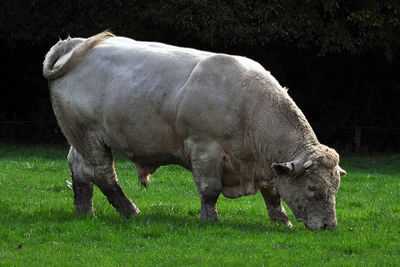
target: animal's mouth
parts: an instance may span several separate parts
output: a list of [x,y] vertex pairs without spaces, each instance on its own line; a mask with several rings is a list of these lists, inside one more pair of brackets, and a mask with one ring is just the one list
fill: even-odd
[[322,228],[321,226],[321,228],[309,225],[306,223],[304,223],[307,228],[314,231],[317,230],[325,230],[325,228]]
[[327,224],[329,223],[324,222],[320,224],[310,224],[304,223],[306,227],[310,229],[311,230],[323,230],[321,231],[328,230],[332,230],[336,228],[337,224],[335,223]]

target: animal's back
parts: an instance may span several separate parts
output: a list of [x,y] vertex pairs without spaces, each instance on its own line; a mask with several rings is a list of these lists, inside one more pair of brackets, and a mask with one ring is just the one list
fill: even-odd
[[[203,59],[214,54],[197,50],[150,42],[140,42],[121,37],[113,37],[100,42],[85,54],[76,64],[60,77],[49,81],[53,107],[64,133],[71,143],[83,143],[81,136],[88,134],[76,134],[83,131],[90,132],[90,136],[101,139],[107,145],[119,151],[135,161],[150,158],[160,161],[172,162],[178,158],[182,158],[182,145],[175,131],[175,114],[177,106],[180,101],[184,85],[197,63]],[[57,68],[63,65],[71,54],[71,50],[63,55],[52,65]],[[80,44],[83,39],[70,39],[70,42]]]
[[[117,150],[136,162],[147,162],[153,160],[158,164],[179,163],[185,164],[190,161],[186,156],[184,141],[191,137],[203,139],[214,139],[228,150],[232,145],[239,146],[245,132],[247,117],[252,115],[248,112],[256,108],[260,86],[254,84],[268,76],[272,90],[281,90],[280,84],[259,64],[246,58],[215,53],[151,42],[141,42],[121,37],[113,37],[102,41],[87,52],[73,68],[58,79],[50,81],[50,88],[54,109],[66,136],[77,143],[81,142],[76,137],[76,131],[89,131],[90,135],[100,139],[108,146]],[[243,155],[245,148],[238,148],[239,153]]]

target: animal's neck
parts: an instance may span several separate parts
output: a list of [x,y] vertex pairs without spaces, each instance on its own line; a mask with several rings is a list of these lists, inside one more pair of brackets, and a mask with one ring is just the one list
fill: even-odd
[[285,162],[290,161],[302,154],[307,153],[311,148],[319,143],[316,136],[301,110],[296,105],[287,93],[282,90],[273,94],[267,95],[263,105],[259,107],[262,108],[257,114],[257,122],[258,126],[255,130],[254,142],[255,150],[259,160],[263,162],[265,167],[269,167],[273,162]]

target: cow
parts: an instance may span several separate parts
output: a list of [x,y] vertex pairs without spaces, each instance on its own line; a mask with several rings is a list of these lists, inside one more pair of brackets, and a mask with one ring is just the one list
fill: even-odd
[[339,155],[335,150],[320,143],[302,112],[275,78],[258,63],[245,57],[203,51],[153,42],[144,42],[116,36],[106,31],[88,38],[69,38],[58,42],[48,52],[43,63],[43,75],[48,81],[51,103],[60,128],[71,146],[67,159],[72,173],[75,209],[79,213],[93,214],[93,185],[97,186],[121,215],[127,218],[140,212],[136,206],[125,194],[118,182],[113,163],[112,149],[136,164],[139,182],[148,186],[149,178],[161,165],[178,164],[192,172],[201,201],[200,220],[211,221],[219,220],[216,203],[221,192],[226,198],[236,198],[261,192],[271,220],[293,227],[280,199],[285,201],[298,221],[302,221],[311,230],[337,227],[335,199],[344,170],[339,167]]

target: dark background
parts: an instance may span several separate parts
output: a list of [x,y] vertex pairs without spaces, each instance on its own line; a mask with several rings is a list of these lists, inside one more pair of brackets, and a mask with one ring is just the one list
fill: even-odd
[[[46,53],[60,38],[73,37],[88,37],[109,28],[115,34],[142,40],[151,40],[217,52],[243,55],[258,61],[278,79],[282,85],[289,88],[289,93],[305,114],[321,142],[343,151],[360,153],[377,152],[395,153],[400,151],[400,62],[399,58],[400,38],[400,0],[323,1],[311,0],[298,1],[292,0],[249,1],[239,0],[168,0],[118,1],[96,0],[74,1],[47,0],[37,1],[0,0],[0,53],[2,62],[0,105],[0,142],[35,143],[65,143],[56,122],[50,104],[46,81],[42,75],[42,63]],[[357,138],[361,145],[356,147]]]

